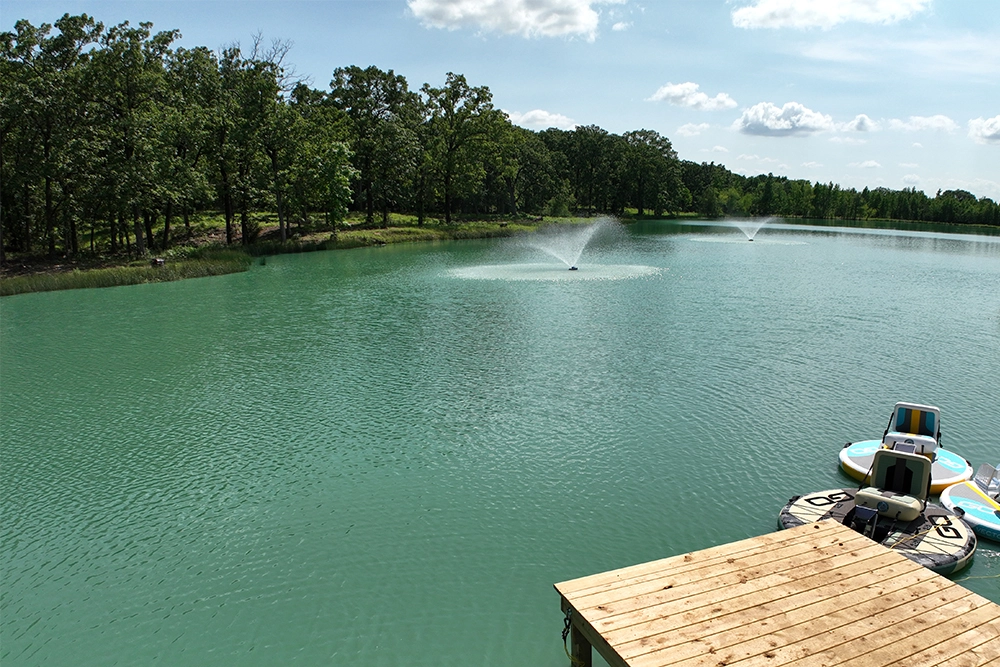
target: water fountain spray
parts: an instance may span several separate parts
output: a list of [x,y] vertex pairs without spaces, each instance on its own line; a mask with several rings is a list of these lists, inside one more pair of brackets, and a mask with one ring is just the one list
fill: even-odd
[[748,241],[753,242],[755,236],[763,226],[773,219],[769,217],[767,218],[737,220],[733,222],[747,237]]
[[601,218],[594,223],[586,226],[569,229],[565,227],[543,229],[528,237],[526,241],[528,245],[541,251],[565,263],[570,271],[578,271],[578,261],[584,250],[596,232],[611,221],[607,218]]

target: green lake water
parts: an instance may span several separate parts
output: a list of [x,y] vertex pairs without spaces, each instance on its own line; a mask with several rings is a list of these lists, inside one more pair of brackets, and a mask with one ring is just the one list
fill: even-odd
[[[244,274],[143,286],[5,297],[0,310],[0,664],[13,665],[566,665],[555,582],[775,531],[778,511],[791,495],[853,484],[837,467],[837,452],[846,441],[880,437],[894,402],[906,400],[941,406],[944,444],[974,463],[1000,463],[1000,238],[921,231],[896,232],[771,225],[748,244],[738,228],[653,221],[596,236],[575,272],[512,239],[426,244],[274,257]],[[1000,603],[1000,545],[982,541],[972,566],[954,579]]]

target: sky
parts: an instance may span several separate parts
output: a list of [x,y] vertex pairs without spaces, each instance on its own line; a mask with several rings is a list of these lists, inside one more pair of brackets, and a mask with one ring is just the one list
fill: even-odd
[[917,188],[932,196],[940,189],[962,189],[1000,201],[1000,0],[509,0],[62,0],[0,0],[0,30],[11,30],[18,19],[52,23],[65,13],[86,13],[105,24],[152,22],[154,31],[176,29],[183,35],[174,46],[221,48],[237,43],[249,46],[255,34],[291,45],[286,61],[315,88],[327,90],[335,67],[372,65],[404,75],[411,89],[442,85],[448,72],[464,74],[471,85],[490,87],[494,103],[517,124],[534,130],[595,124],[615,134],[649,128],[669,137],[682,160],[719,163],[745,176],[766,173],[851,187]]

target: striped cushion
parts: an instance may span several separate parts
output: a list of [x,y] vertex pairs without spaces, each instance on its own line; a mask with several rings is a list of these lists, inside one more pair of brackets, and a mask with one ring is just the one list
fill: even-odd
[[897,412],[895,430],[902,433],[908,433],[935,437],[935,416],[932,412],[908,408],[900,407]]

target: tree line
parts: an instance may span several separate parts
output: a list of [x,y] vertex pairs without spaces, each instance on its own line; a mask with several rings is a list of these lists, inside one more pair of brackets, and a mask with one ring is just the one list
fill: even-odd
[[248,49],[235,45],[219,50],[175,47],[178,31],[153,32],[151,24],[105,26],[86,15],[65,15],[51,25],[18,21],[13,31],[0,34],[0,251],[58,254],[144,252],[168,247],[177,224],[189,226],[192,213],[212,209],[224,214],[227,243],[253,243],[260,231],[251,212],[275,212],[282,242],[292,227],[319,214],[332,231],[349,210],[361,211],[369,225],[388,225],[390,212],[412,213],[421,225],[431,215],[451,225],[455,215],[511,215],[630,214],[660,216],[692,211],[706,216],[769,215],[856,219],[879,218],[1000,225],[1000,206],[961,190],[942,192],[932,199],[917,190],[855,189],[767,175],[744,177],[720,165],[680,161],[668,138],[646,128],[617,135],[594,125],[535,132],[513,125],[505,113],[494,107],[489,87],[470,85],[464,76],[448,72],[442,85],[411,89],[403,76],[374,67],[335,68],[328,88],[318,90],[298,78],[286,59],[290,45],[254,38]]

